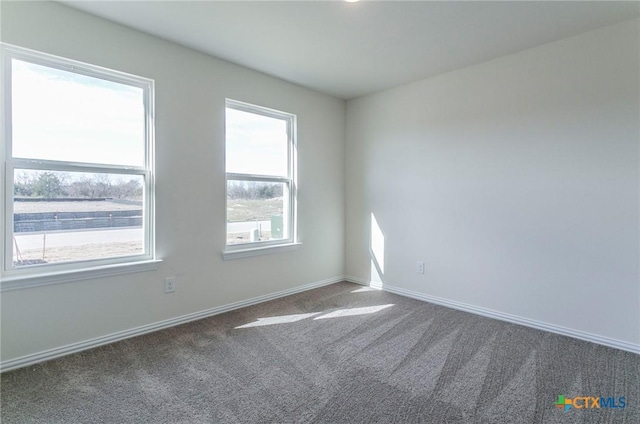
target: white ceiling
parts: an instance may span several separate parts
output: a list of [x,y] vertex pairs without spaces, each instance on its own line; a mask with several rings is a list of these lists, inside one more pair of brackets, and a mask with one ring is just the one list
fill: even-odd
[[344,99],[352,98],[496,58],[542,44],[639,16],[640,2],[538,2],[431,2],[365,1],[350,4],[342,1],[251,2],[243,1],[64,1],[65,4],[232,62]]

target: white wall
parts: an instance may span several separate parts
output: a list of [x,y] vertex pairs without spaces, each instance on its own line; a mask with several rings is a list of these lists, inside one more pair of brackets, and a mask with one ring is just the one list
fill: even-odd
[[[1,41],[154,79],[156,83],[157,248],[163,262],[158,271],[5,292],[1,295],[2,342],[1,355],[3,361],[190,313],[342,275],[344,263],[344,102],[202,54],[55,3],[24,2],[2,2]],[[297,114],[299,151],[299,234],[303,245],[294,252],[230,261],[221,261],[225,240],[224,148],[224,108],[227,97]],[[164,276],[178,275],[177,293],[164,295]],[[193,224],[212,216],[216,225],[203,229]]]
[[[640,68],[638,19],[611,26],[447,74],[347,102],[347,211],[346,274],[369,280],[378,278],[371,272],[370,227],[372,212],[384,237],[383,283],[401,288],[635,344],[640,343],[639,206]],[[415,274],[416,261],[426,261],[426,275]]]

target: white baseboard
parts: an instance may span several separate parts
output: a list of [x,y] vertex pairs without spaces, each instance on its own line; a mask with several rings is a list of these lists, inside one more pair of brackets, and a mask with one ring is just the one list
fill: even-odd
[[344,276],[344,280],[363,285],[368,285],[388,292],[415,299],[479,315],[525,326],[562,335],[599,344],[610,347],[635,353],[640,355],[640,345],[614,339],[539,321],[472,305],[447,299],[425,294],[391,285],[385,283],[369,282],[365,279],[352,276]]
[[354,276],[347,275],[343,276],[343,281],[347,281],[353,283],[359,284],[365,286],[370,286],[371,282],[365,279],[360,278]]
[[93,348],[186,323],[275,299],[343,281],[348,281],[354,283],[384,290],[396,294],[440,305],[467,312],[575,338],[635,353],[640,355],[640,345],[617,340],[513,315],[417,292],[386,284],[373,282],[354,276],[340,276],[328,279],[261,296],[177,317],[95,338],[0,362],[0,371],[3,372],[32,365]]
[[342,275],[332,278],[311,283],[285,290],[245,300],[200,311],[130,329],[48,350],[0,362],[0,372],[3,372],[32,365],[75,353],[130,338],[168,328],[178,325],[212,316],[275,299],[332,284],[346,280]]

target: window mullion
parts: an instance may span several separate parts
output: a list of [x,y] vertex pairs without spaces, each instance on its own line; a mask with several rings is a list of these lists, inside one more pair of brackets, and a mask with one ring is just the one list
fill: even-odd
[[247,174],[226,173],[227,180],[242,181],[270,182],[279,183],[288,183],[292,180],[287,177],[267,176]]
[[4,236],[3,268],[5,270],[10,270],[14,269],[13,260],[13,203],[14,170],[9,161],[7,161],[4,171],[5,171],[5,212],[5,222],[0,224],[4,226],[3,236]]
[[36,170],[44,170],[55,171],[104,173],[115,174],[140,175],[145,175],[148,171],[143,167],[128,167],[113,165],[72,162],[35,159],[12,158],[9,160],[14,168]]

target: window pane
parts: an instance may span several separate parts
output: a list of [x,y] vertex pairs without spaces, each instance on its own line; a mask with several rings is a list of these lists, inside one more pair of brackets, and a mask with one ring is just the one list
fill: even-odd
[[138,175],[98,174],[75,172],[40,171],[17,169],[14,175],[14,216],[13,264],[18,267],[41,264],[117,257],[144,254],[143,212],[144,178]]
[[226,172],[274,176],[288,176],[288,147],[287,120],[279,119],[233,109],[227,107],[226,112]]
[[143,89],[13,59],[12,64],[12,148],[14,157],[79,162],[113,164],[128,166],[144,166],[145,144],[145,123],[144,94]]
[[282,183],[242,181],[229,180],[227,184],[227,245],[286,239],[289,239],[288,220],[288,184]]

